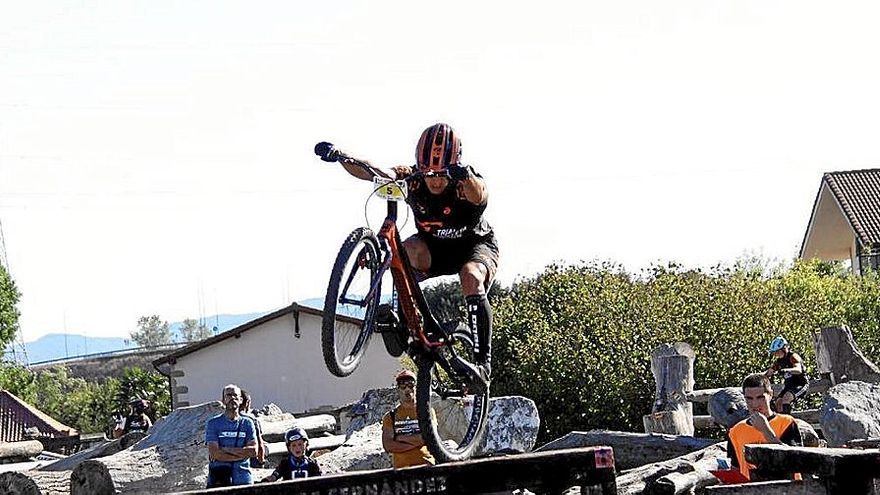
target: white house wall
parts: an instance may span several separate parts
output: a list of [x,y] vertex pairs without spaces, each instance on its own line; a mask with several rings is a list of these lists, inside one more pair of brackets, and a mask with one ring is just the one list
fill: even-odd
[[825,182],[823,181],[812,218],[807,233],[801,255],[804,259],[817,258],[828,260],[840,260],[853,259],[855,252],[854,248],[855,236],[853,230],[833,194]]
[[185,402],[191,405],[219,399],[222,387],[229,383],[234,383],[251,392],[254,408],[272,402],[289,412],[300,412],[324,406],[339,406],[359,399],[365,390],[391,386],[395,374],[401,367],[400,362],[386,353],[380,335],[374,335],[359,368],[349,377],[339,379],[328,372],[324,363],[320,342],[321,320],[319,316],[303,312],[300,315],[300,338],[294,336],[294,314],[284,315],[243,332],[239,336],[226,339],[178,358],[172,369],[176,388],[187,392],[177,394],[175,408]]

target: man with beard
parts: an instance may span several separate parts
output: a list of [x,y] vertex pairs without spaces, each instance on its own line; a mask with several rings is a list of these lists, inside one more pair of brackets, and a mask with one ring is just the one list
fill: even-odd
[[252,420],[240,414],[239,409],[242,401],[241,388],[233,384],[229,384],[222,389],[222,402],[226,412],[209,419],[206,425],[206,442],[208,447],[209,461],[208,488],[224,486],[245,485],[253,483],[249,460],[257,454],[256,430]]

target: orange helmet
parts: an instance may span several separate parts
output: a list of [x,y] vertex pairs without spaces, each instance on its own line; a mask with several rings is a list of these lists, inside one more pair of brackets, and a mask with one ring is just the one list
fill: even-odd
[[461,153],[461,140],[450,125],[442,123],[437,123],[424,131],[421,135],[416,150],[416,159],[419,170],[426,172],[441,172],[451,165],[459,164]]

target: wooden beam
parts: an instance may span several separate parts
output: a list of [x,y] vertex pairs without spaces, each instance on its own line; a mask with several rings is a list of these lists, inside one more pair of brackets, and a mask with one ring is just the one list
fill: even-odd
[[880,438],[872,438],[868,439],[864,439],[852,440],[846,443],[848,446],[852,448],[868,449],[873,448],[880,448]]
[[807,479],[802,481],[794,481],[786,480],[759,482],[743,484],[719,485],[712,486],[705,488],[707,495],[828,495],[828,492],[823,483],[811,479]]
[[201,493],[247,495],[257,494],[262,495],[286,494],[295,495],[362,495],[469,494],[488,493],[525,488],[544,494],[562,494],[572,486],[593,487],[591,493],[615,495],[617,491],[612,449],[605,447],[589,447],[546,452],[501,456],[431,466],[363,471],[296,480],[217,489],[186,492],[192,494]]
[[746,445],[745,450],[745,459],[754,464],[764,473],[790,473],[794,472],[816,474],[822,478],[829,492],[834,493],[861,495],[873,494],[873,478],[880,477],[880,450],[858,450],[838,448],[816,448],[792,447],[781,445],[765,445]]

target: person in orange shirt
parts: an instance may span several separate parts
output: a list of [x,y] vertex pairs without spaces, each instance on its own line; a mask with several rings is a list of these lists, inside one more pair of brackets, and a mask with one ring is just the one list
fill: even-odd
[[398,468],[421,465],[435,465],[435,460],[428,450],[421,435],[416,409],[415,398],[416,375],[406,369],[397,375],[396,382],[400,404],[383,416],[382,435],[383,448],[391,454],[393,467]]
[[[739,470],[750,481],[766,481],[755,474],[756,467],[746,461],[744,447],[749,444],[765,444],[769,443],[802,446],[803,442],[797,423],[792,416],[772,412],[770,406],[772,395],[772,389],[769,379],[762,373],[748,375],[741,384],[750,416],[732,427],[728,433],[728,441],[727,454],[731,461],[732,466]],[[795,474],[794,479],[800,479],[800,475]]]

